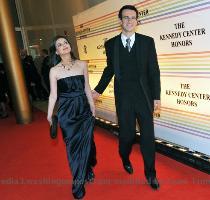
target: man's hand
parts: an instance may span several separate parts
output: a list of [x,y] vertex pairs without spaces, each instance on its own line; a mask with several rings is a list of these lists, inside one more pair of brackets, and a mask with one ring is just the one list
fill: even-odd
[[99,98],[100,94],[94,90],[92,90],[92,96],[94,100],[94,102]]
[[160,117],[161,105],[161,101],[159,100],[154,100],[154,116],[156,117]]

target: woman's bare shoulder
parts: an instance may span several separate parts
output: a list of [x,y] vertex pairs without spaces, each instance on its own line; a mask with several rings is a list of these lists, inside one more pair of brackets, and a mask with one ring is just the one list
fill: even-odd
[[76,61],[79,66],[83,69],[87,67],[87,61],[82,60],[78,60]]
[[52,71],[56,71],[59,70],[60,66],[61,68],[61,64],[59,62],[58,64],[52,67],[51,69]]
[[87,63],[87,61],[81,60],[76,60],[77,64],[82,65],[86,65]]
[[58,64],[54,66],[50,69],[50,74],[55,75],[59,72],[60,66],[60,64]]

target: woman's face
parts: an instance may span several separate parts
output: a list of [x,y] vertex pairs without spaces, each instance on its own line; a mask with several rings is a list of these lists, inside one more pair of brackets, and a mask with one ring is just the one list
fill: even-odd
[[61,38],[57,39],[57,40],[55,44],[56,50],[56,54],[61,55],[69,54],[71,52],[71,48],[69,43],[68,42],[65,38]]

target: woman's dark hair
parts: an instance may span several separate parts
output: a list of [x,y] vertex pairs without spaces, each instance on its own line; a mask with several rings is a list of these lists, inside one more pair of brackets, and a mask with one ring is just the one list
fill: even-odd
[[[71,42],[70,44],[69,40],[64,36],[58,35],[54,37],[49,49],[50,55],[50,63],[51,67],[57,65],[60,61],[61,63],[61,58],[60,56],[56,54],[56,41],[61,38],[65,39],[70,45],[72,50]],[[76,60],[77,59],[74,55],[72,51],[71,50],[70,55],[72,60]]]
[[132,10],[136,12],[136,19],[138,19],[138,11],[135,6],[131,5],[126,5],[122,7],[119,11],[118,15],[119,19],[123,20],[122,19],[122,14],[123,10],[128,9],[128,10]]
[[49,50],[45,49],[40,50],[43,52],[41,53],[45,53],[43,54],[48,55],[48,51]]

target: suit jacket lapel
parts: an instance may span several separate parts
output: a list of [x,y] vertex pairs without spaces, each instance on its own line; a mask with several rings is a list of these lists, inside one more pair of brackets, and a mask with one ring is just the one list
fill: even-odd
[[115,39],[114,46],[114,63],[113,61],[114,67],[115,75],[118,80],[120,79],[120,73],[119,58],[119,49],[120,39],[120,35],[117,35],[119,36]]
[[136,35],[135,41],[136,43],[136,51],[137,63],[137,67],[139,75],[141,76],[142,73],[141,72],[142,61],[144,58],[143,44],[142,44],[140,36],[137,34]]

